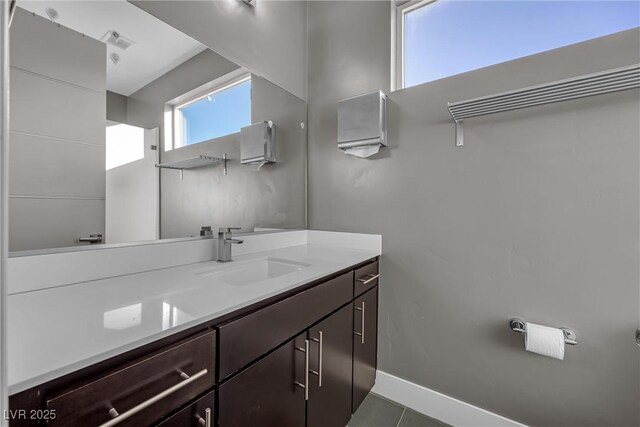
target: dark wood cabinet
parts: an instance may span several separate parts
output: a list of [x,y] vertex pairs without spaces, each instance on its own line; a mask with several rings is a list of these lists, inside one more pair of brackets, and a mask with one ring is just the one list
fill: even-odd
[[10,427],[83,426],[108,424],[122,426],[205,427],[344,427],[374,385],[377,364],[378,282],[378,262],[376,258],[288,292],[187,330],[11,396],[10,405],[13,411],[44,410],[56,415],[49,420],[11,419]]
[[219,355],[220,366],[219,370],[220,380],[224,380],[229,375],[245,366],[327,315],[336,309],[352,300],[353,271],[301,292],[242,317],[218,326],[220,350]]
[[192,404],[181,410],[158,424],[157,427],[215,427],[215,393],[213,390],[197,400]]
[[349,304],[308,330],[308,338],[310,342],[310,368],[313,372],[310,378],[309,399],[307,403],[307,427],[345,427],[351,416],[352,372],[352,345],[353,325],[352,306]]
[[376,286],[355,299],[353,303],[354,332],[353,339],[353,404],[352,411],[355,412],[371,389],[374,385],[377,365],[377,334],[378,312],[378,287]]
[[305,427],[305,390],[297,384],[305,384],[305,353],[301,351],[305,346],[306,333],[304,333],[289,341],[253,365],[234,376],[220,386],[219,391],[219,427],[246,427],[250,426],[271,427]]
[[347,304],[297,337],[220,386],[219,405],[220,427],[263,426],[305,426],[305,396],[308,386],[308,397],[306,401],[306,427],[344,427],[350,419],[352,412],[353,352],[353,304]]
[[357,297],[378,285],[379,271],[379,265],[378,261],[374,261],[355,270],[354,293],[354,297]]
[[78,426],[99,425],[120,418],[118,426],[132,426],[149,425],[212,387],[215,383],[216,331],[209,331],[138,360],[90,379],[85,383],[77,384],[46,399],[46,409],[55,413],[55,418],[47,421],[49,426]]

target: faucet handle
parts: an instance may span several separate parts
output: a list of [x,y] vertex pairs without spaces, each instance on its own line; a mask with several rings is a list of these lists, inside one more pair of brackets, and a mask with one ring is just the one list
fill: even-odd
[[220,227],[219,229],[219,233],[231,233],[233,229],[234,230],[241,230],[241,227]]

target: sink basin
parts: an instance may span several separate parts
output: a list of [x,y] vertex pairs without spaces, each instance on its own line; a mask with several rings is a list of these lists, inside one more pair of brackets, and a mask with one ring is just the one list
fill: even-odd
[[200,276],[209,278],[232,285],[241,286],[263,281],[293,273],[300,271],[309,266],[309,264],[278,258],[270,257],[258,259],[239,263],[229,267],[208,272],[200,273]]

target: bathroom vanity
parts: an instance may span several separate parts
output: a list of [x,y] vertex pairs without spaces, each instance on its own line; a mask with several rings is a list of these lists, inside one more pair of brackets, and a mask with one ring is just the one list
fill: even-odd
[[[174,426],[293,426],[344,427],[374,384],[376,372],[379,262],[377,252],[307,244],[237,256],[232,263],[205,262],[13,295],[15,317],[28,321],[21,307],[37,309],[47,299],[53,306],[73,293],[78,302],[80,289],[98,301],[86,301],[82,313],[88,313],[86,304],[96,309],[96,315],[81,319],[71,306],[62,317],[79,322],[76,329],[62,331],[57,349],[55,337],[41,344],[39,356],[26,356],[30,360],[38,359],[50,366],[28,366],[21,361],[20,381],[12,381],[10,426],[136,426],[151,425]],[[105,301],[122,292],[127,300],[139,292],[147,294],[139,314],[128,304],[116,319],[112,310],[104,312]],[[32,333],[19,352],[25,354],[39,345]],[[117,340],[130,340],[130,350],[105,358],[109,354],[118,353]],[[163,315],[154,318],[153,306],[161,304]],[[136,340],[126,334],[141,329]],[[85,352],[68,359],[68,355],[75,350]],[[95,340],[103,348],[90,350]],[[102,325],[92,325],[100,314]],[[42,330],[52,330],[54,326],[43,324]],[[112,336],[108,349],[104,337]],[[153,289],[158,295],[147,295]],[[41,331],[43,341],[48,333]],[[154,326],[144,324],[153,320]]]
[[[376,367],[378,286],[378,259],[381,254],[381,236],[307,230],[307,104],[296,87],[277,83],[290,81],[288,64],[284,76],[227,59],[257,56],[222,38],[214,43],[221,53],[174,28],[150,2],[81,2],[46,4],[19,3],[11,25],[11,183],[7,316],[8,382],[11,411],[3,414],[12,426],[299,426],[344,427],[375,382]],[[203,15],[227,25],[236,16],[243,27],[253,24],[254,10],[240,1]],[[266,14],[286,23],[306,14],[306,4],[301,3]],[[277,20],[260,30],[264,40],[301,40],[295,35],[282,39]],[[241,239],[230,238],[234,227],[241,227]],[[260,5],[262,12],[280,4]],[[211,230],[220,230],[217,242]],[[282,59],[291,59],[291,48]]]

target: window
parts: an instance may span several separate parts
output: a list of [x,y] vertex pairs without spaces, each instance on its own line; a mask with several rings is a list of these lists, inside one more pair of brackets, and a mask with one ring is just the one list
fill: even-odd
[[396,51],[395,86],[399,88],[408,87],[579,42],[640,26],[640,3],[636,0],[585,0],[579,1],[525,0],[493,1],[473,0],[408,1],[396,9]]
[[165,137],[165,150],[199,143],[237,132],[242,128],[251,124],[251,76],[243,69],[241,73],[235,72],[218,79],[179,97],[169,102],[164,110],[169,120],[165,120],[165,135],[172,139],[172,144]]

